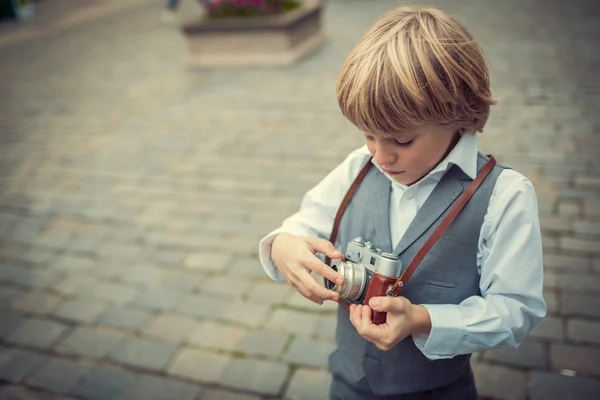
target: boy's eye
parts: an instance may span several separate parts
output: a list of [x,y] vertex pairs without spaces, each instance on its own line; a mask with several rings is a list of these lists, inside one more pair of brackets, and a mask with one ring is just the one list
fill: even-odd
[[413,139],[407,140],[409,141],[402,142],[395,139],[394,140],[396,145],[400,146],[401,147],[406,147],[410,146],[413,142]]

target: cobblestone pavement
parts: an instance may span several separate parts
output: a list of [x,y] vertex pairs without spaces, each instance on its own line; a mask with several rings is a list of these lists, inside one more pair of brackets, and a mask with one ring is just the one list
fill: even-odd
[[[327,1],[325,21],[329,41],[316,54],[289,68],[196,71],[185,68],[185,45],[177,32],[159,24],[160,2],[126,1],[126,7],[106,9],[119,2],[89,2],[103,11],[47,19],[29,26],[3,25],[0,56],[0,399],[59,399],[325,399],[327,390],[326,358],[332,346],[334,307],[313,305],[282,284],[271,283],[264,275],[257,259],[257,241],[297,208],[301,195],[361,142],[361,137],[339,114],[333,94],[336,77],[347,51],[375,18],[397,1]],[[593,1],[574,1],[566,8],[558,1],[439,0],[431,2],[460,15],[483,44],[494,67],[493,86],[500,101],[482,138],[482,149],[531,177],[539,195],[545,247],[545,283],[549,314],[520,349],[482,352],[473,359],[480,396],[495,399],[600,399],[600,213],[598,164],[600,27]],[[51,0],[40,4],[40,15],[48,11]]]

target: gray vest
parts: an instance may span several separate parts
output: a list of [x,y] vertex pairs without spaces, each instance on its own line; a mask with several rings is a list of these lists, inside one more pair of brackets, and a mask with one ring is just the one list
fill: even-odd
[[[349,320],[349,313],[339,306],[336,335],[337,349],[330,357],[331,372],[351,383],[357,383],[365,377],[374,393],[378,395],[400,394],[428,390],[451,383],[470,371],[469,354],[435,361],[427,359],[415,345],[411,335],[388,351],[381,351],[360,336]],[[390,234],[389,209],[391,182],[376,167],[371,169],[353,197],[341,221],[338,241],[336,247],[341,244],[344,252],[349,240],[359,236],[385,251],[399,254],[404,269],[450,209],[454,202],[472,181],[458,167],[453,166],[445,174],[421,208],[396,247],[392,248]],[[479,277],[476,261],[480,231],[491,194],[502,167],[496,166],[481,185],[465,207],[424,259],[400,294],[415,304],[457,304],[470,296],[479,294]],[[478,170],[482,168],[487,159],[480,154],[477,163]]]

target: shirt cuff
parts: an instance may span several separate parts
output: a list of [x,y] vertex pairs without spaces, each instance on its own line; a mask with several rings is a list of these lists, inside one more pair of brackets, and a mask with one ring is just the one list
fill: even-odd
[[413,335],[413,340],[417,348],[429,359],[434,360],[454,357],[457,349],[464,337],[466,330],[459,307],[456,305],[423,305],[429,313],[431,321],[432,327],[429,334],[423,334]]
[[274,263],[271,258],[271,249],[272,243],[276,236],[284,231],[278,229],[274,231],[262,239],[259,243],[259,258],[262,266],[266,274],[274,281],[279,281],[277,282],[285,281],[285,279],[279,271]]

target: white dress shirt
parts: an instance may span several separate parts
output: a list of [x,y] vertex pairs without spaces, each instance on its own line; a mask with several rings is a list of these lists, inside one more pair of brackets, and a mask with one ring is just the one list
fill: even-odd
[[[530,180],[514,170],[504,169],[497,179],[480,232],[477,257],[481,296],[472,296],[457,305],[422,304],[428,309],[432,324],[431,333],[412,336],[416,345],[428,359],[441,359],[491,348],[516,347],[522,343],[527,334],[546,314],[546,306],[542,296],[543,280],[542,247],[536,194]],[[260,260],[269,278],[278,281],[284,280],[270,258],[271,244],[277,233],[315,236],[328,239],[332,229],[335,215],[347,190],[370,155],[364,146],[354,151],[319,183],[305,194],[299,211],[286,219],[281,226],[260,241]],[[388,176],[392,183],[389,214],[392,244],[397,245],[411,222],[446,171],[455,164],[471,178],[477,175],[477,135],[465,134],[446,158],[424,178],[410,186],[399,184]]]

